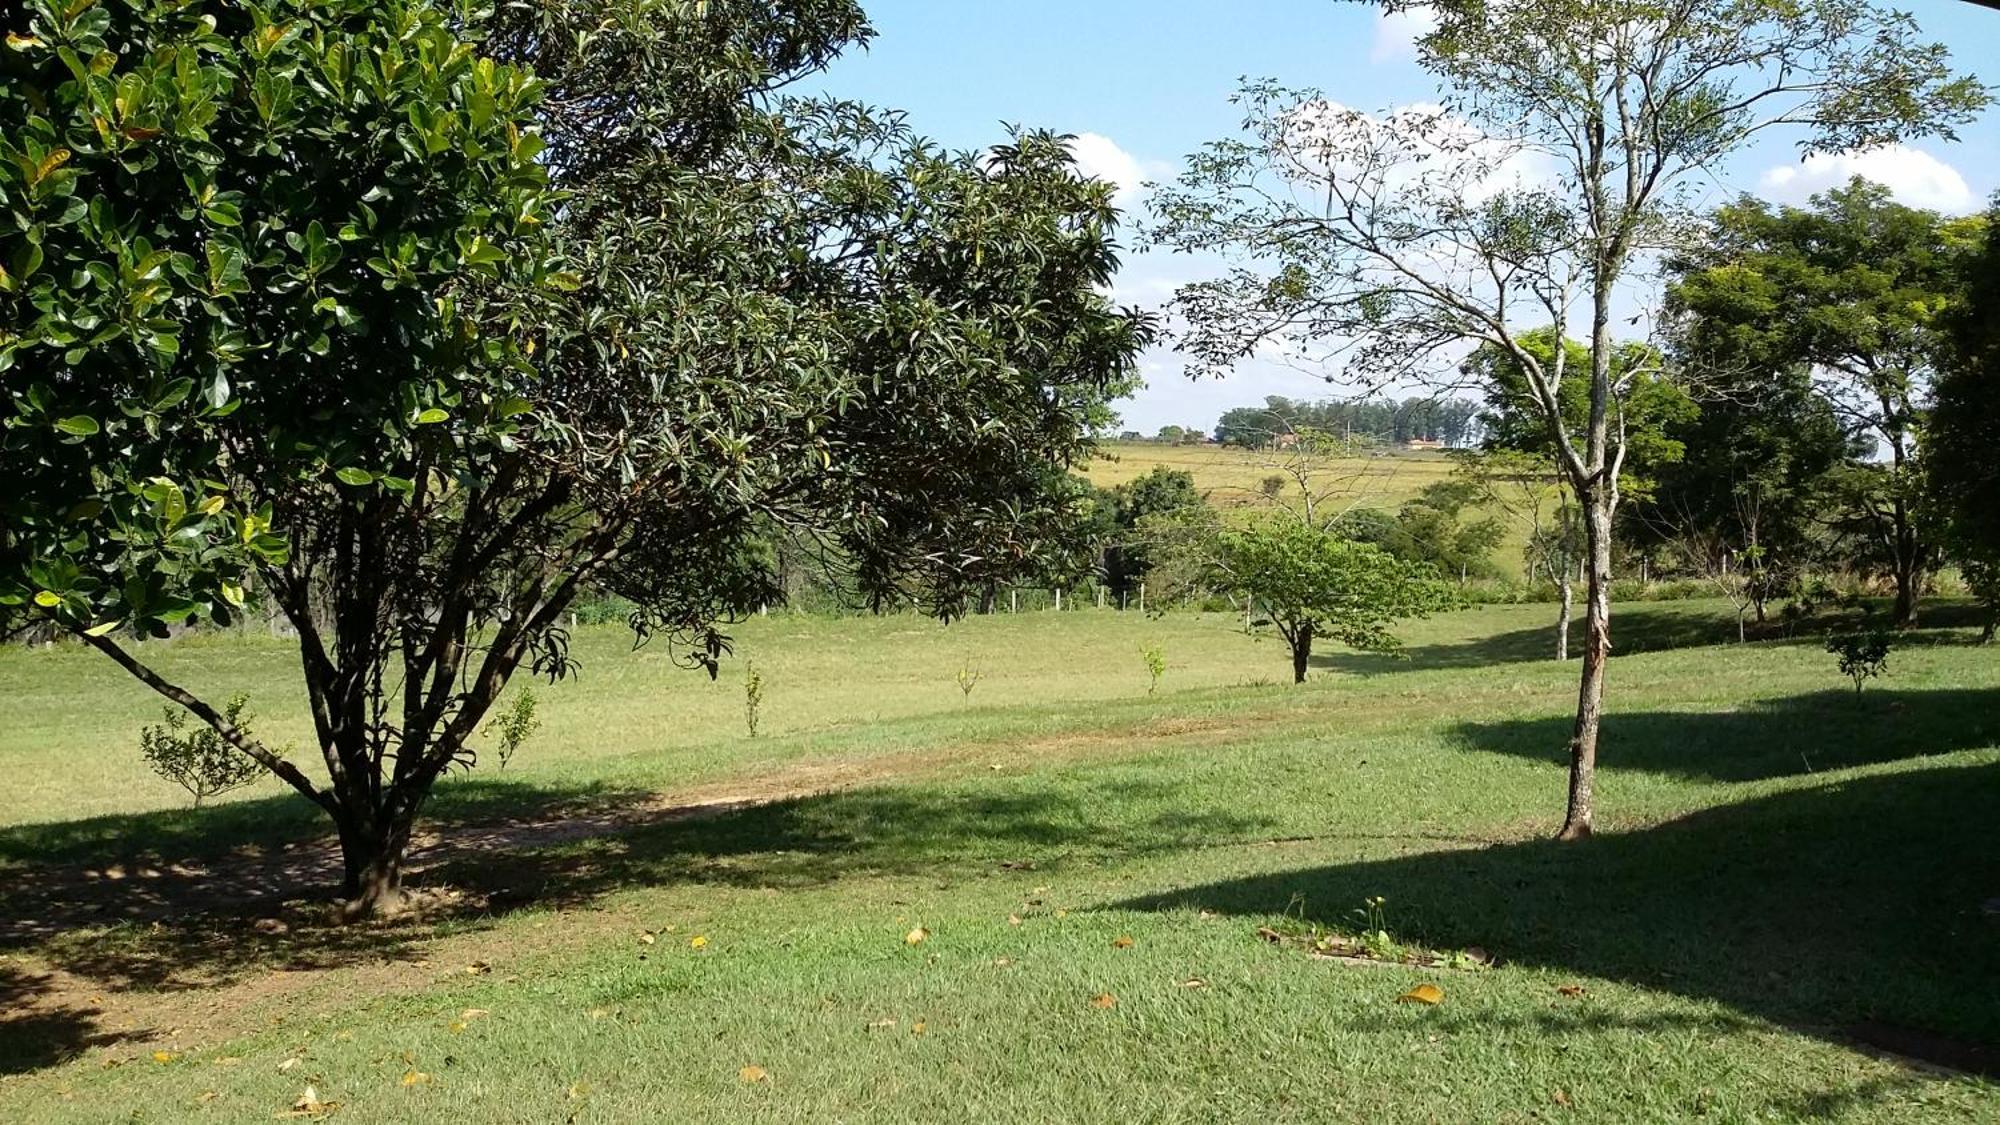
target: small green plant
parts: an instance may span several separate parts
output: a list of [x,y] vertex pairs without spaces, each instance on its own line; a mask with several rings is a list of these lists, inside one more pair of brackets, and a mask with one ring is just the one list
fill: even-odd
[[540,721],[536,713],[536,699],[531,689],[524,688],[515,698],[511,707],[490,720],[484,729],[487,734],[497,736],[499,743],[497,750],[500,769],[504,770],[520,747],[539,729]]
[[1363,900],[1363,906],[1353,912],[1362,922],[1361,941],[1370,956],[1384,960],[1399,960],[1404,950],[1390,936],[1386,927],[1386,899],[1381,896],[1372,896]]
[[1166,660],[1163,648],[1154,644],[1143,649],[1142,654],[1150,679],[1148,694],[1155,695],[1166,668]]
[[1883,675],[1893,642],[1892,634],[1886,629],[1876,627],[1858,633],[1829,635],[1825,649],[1838,657],[1839,670],[1854,681],[1857,694],[1861,693],[1866,680]]
[[745,720],[748,737],[755,738],[759,728],[761,707],[764,690],[764,680],[752,661],[747,661],[745,668]]
[[[207,798],[251,784],[261,776],[264,766],[226,743],[214,729],[204,725],[188,731],[186,712],[172,708],[164,708],[164,726],[147,726],[141,730],[140,745],[145,760],[160,777],[176,783],[192,795],[195,807],[200,807]],[[229,700],[223,715],[231,726],[248,735],[250,722],[243,714],[248,698],[240,693]]]
[[974,688],[982,675],[981,671],[975,668],[969,661],[963,664],[955,676],[955,680],[964,697],[968,699]]

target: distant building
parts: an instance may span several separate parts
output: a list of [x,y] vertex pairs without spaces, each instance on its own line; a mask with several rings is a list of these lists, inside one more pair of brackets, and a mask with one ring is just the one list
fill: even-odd
[[1441,450],[1446,448],[1444,443],[1440,440],[1428,438],[1411,438],[1404,443],[1404,448],[1411,450]]

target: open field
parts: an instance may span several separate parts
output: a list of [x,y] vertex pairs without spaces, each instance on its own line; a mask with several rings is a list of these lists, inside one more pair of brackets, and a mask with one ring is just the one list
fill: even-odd
[[[159,706],[100,657],[73,650],[0,650],[0,876],[9,888],[0,916],[0,1120],[272,1120],[311,1087],[339,1121],[1299,1120],[2000,1120],[2000,1088],[1898,1062],[1862,1044],[1985,1067],[2000,1037],[2000,924],[1981,910],[2000,890],[1991,830],[2000,811],[2000,654],[1971,646],[1946,605],[1858,698],[1813,639],[1728,645],[1728,612],[1708,602],[1622,608],[1594,842],[1553,845],[1575,668],[1543,660],[1549,606],[1484,607],[1408,626],[1409,660],[1326,652],[1307,686],[1289,687],[1281,645],[1246,638],[1221,617],[1039,612],[939,626],[911,618],[751,620],[717,683],[606,627],[581,633],[582,679],[537,689],[546,725],[511,767],[446,782],[431,822],[464,826],[425,851],[417,883],[456,894],[425,922],[333,930],[278,877],[324,869],[324,844],[305,804],[268,787],[196,812],[140,764],[133,741]],[[269,733],[303,737],[287,644],[230,635],[174,642],[148,654],[204,689],[248,691]],[[1258,927],[1343,926],[1375,894],[1398,941],[1497,956],[1485,970],[1353,966],[1259,939]],[[743,731],[742,658],[754,659],[768,686],[759,738]],[[1158,644],[1170,667],[1152,696],[1140,648]],[[1421,981],[1444,989],[1437,1007],[1394,1002]],[[968,665],[981,675],[968,697],[953,680]]]
[[[1225,508],[1263,503],[1258,484],[1278,469],[1284,454],[1213,445],[1189,446],[1113,441],[1102,444],[1102,455],[1085,466],[1084,475],[1099,487],[1110,487],[1135,478],[1158,466],[1191,472],[1198,487],[1210,493],[1211,502]],[[1329,479],[1354,478],[1356,499],[1364,506],[1392,509],[1416,495],[1424,486],[1449,477],[1453,464],[1444,452],[1417,452],[1383,449],[1374,456],[1330,459],[1326,470]]]
[[[1212,505],[1225,511],[1251,512],[1269,503],[1259,491],[1260,482],[1279,470],[1284,454],[1220,446],[1179,446],[1145,442],[1109,442],[1102,444],[1103,455],[1086,465],[1084,475],[1099,487],[1110,487],[1136,478],[1159,466],[1190,472]],[[1371,456],[1330,459],[1322,470],[1325,481],[1340,483],[1338,505],[1392,511],[1430,485],[1451,477],[1454,466],[1448,453],[1384,448]],[[1503,521],[1504,535],[1489,557],[1501,574],[1517,575],[1529,531],[1527,519],[1496,509],[1485,512]]]

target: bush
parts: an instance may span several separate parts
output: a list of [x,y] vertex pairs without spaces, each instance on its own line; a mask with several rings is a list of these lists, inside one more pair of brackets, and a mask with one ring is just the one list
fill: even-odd
[[1857,695],[1861,692],[1866,680],[1884,674],[1893,642],[1892,634],[1883,628],[1877,627],[1858,633],[1829,635],[1825,650],[1837,656],[1841,673],[1853,679]]
[[[164,725],[143,727],[140,738],[141,752],[155,773],[190,792],[196,808],[208,798],[249,785],[262,775],[263,765],[226,743],[214,729],[204,724],[189,732],[186,712],[172,708],[164,708]],[[223,713],[229,724],[247,736],[250,732],[249,721],[243,714],[248,698],[240,693],[230,699]]]
[[522,744],[538,730],[541,722],[536,714],[536,700],[532,690],[524,688],[516,697],[512,706],[489,721],[485,728],[486,733],[498,735],[499,743],[497,751],[500,768],[504,770]]

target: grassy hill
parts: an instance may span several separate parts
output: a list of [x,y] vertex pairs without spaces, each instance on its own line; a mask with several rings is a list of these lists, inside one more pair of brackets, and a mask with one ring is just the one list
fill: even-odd
[[[1259,490],[1262,481],[1281,470],[1285,454],[1213,445],[1181,446],[1147,442],[1110,442],[1103,445],[1103,456],[1086,466],[1083,474],[1099,487],[1111,487],[1143,475],[1158,466],[1190,472],[1212,504],[1227,511],[1251,512],[1269,503]],[[1451,477],[1455,465],[1448,453],[1383,448],[1370,456],[1330,459],[1324,469],[1326,479],[1341,483],[1341,505],[1393,510],[1431,484]],[[1493,511],[1505,524],[1506,535],[1490,557],[1502,574],[1517,574],[1529,531],[1526,520],[1502,511]]]
[[[952,1113],[998,1121],[2000,1120],[2000,1090],[1895,1062],[1865,1044],[1975,1063],[2000,1042],[2000,947],[1980,904],[2000,892],[1988,834],[2000,807],[2000,663],[1940,606],[1892,658],[1890,677],[1857,697],[1814,642],[1734,644],[1721,606],[1681,602],[1621,609],[1600,783],[1601,837],[1580,847],[1548,843],[1562,807],[1561,751],[1576,669],[1546,661],[1548,606],[1486,607],[1411,625],[1407,660],[1327,651],[1307,686],[1286,686],[1283,651],[1218,617],[1085,611],[978,617],[946,628],[911,618],[757,618],[740,630],[739,658],[713,683],[607,627],[581,631],[582,678],[537,689],[546,725],[504,774],[487,767],[443,785],[413,880],[437,896],[425,919],[357,930],[330,926],[307,878],[327,871],[322,827],[303,802],[266,787],[198,811],[139,764],[133,738],[158,705],[99,656],[70,648],[0,651],[0,771],[0,954],[0,1120],[272,1120],[311,1095],[339,1121],[905,1120]],[[148,646],[147,658],[209,690],[245,689],[273,735],[303,738],[289,645],[227,635]],[[1353,965],[1259,936],[1351,930],[1374,895],[1399,945],[1491,957],[1486,968]],[[742,660],[754,660],[768,688],[758,737],[744,731]],[[1140,653],[1161,646],[1169,667],[1154,695]],[[1441,1004],[1398,1003],[1417,984],[1437,985]]]

